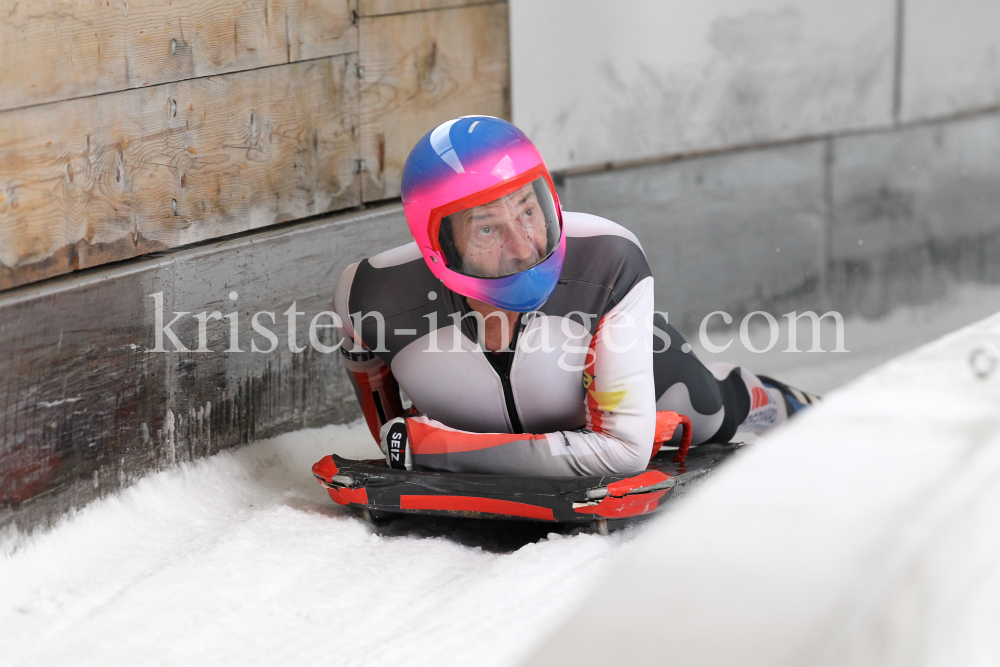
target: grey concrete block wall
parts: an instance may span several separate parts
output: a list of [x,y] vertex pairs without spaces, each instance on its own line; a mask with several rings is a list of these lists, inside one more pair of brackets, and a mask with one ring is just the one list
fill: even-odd
[[609,162],[625,162],[890,125],[892,121],[897,37],[897,0],[722,0],[708,3],[635,0],[626,3],[601,0],[511,0],[512,118],[538,145],[552,169],[590,168]]
[[831,275],[829,289],[833,302],[843,309],[877,315],[900,303],[917,302],[943,294],[954,280],[1000,280],[1000,114],[987,115],[902,128],[896,131],[841,137],[832,140],[830,246]]
[[[564,170],[564,205],[605,215],[633,229],[644,242],[660,284],[657,305],[674,313],[674,322],[687,327],[711,310],[796,307],[833,308],[876,316],[897,305],[941,297],[955,280],[997,280],[1000,238],[997,222],[997,112],[1000,107],[1000,5],[994,0],[888,0],[799,3],[776,0],[682,4],[640,0],[632,4],[554,0],[541,7],[526,0],[511,3],[513,119],[534,138],[553,169]],[[800,163],[791,180],[782,159]]]
[[900,120],[905,122],[979,110],[1000,105],[1000,3],[989,0],[902,0],[904,15],[902,38],[901,89]]
[[[390,205],[187,249],[158,258],[149,258],[0,294],[0,528],[11,523],[26,529],[46,524],[66,510],[122,488],[144,473],[284,431],[348,420],[360,414],[338,353],[320,354],[309,345],[308,325],[317,313],[329,310],[337,277],[347,264],[410,239],[399,205]],[[166,338],[163,352],[155,352],[155,302],[151,295],[162,293],[166,324],[179,312],[187,312],[172,329],[189,352],[177,351]],[[239,352],[230,352],[230,320],[208,320],[206,341],[209,352],[198,352],[198,323],[194,313],[238,313]],[[279,339],[273,353],[250,353],[251,337],[262,350],[271,344],[251,328],[251,316],[260,311],[274,312],[276,321],[261,320]],[[297,342],[306,349],[297,355],[288,350],[286,311],[293,301],[304,315],[297,319]],[[319,342],[333,344],[333,331],[323,330]]]
[[643,245],[656,281],[656,308],[668,312],[672,323],[689,331],[710,311],[721,310],[734,314],[819,298],[826,256],[825,144],[818,141],[565,177],[562,197],[563,207],[608,217],[633,231]]
[[903,247],[936,239],[945,242],[1000,229],[1000,115],[990,115],[903,128],[896,131],[841,137],[834,140],[832,192],[835,224],[832,249],[836,257],[867,256],[877,247]]
[[723,0],[711,3],[666,3],[655,0],[610,3],[598,0],[511,1],[512,117],[537,143],[553,169],[592,169],[607,163],[621,163],[856,131],[886,129],[895,124],[983,111],[1000,105],[1000,4],[992,0],[824,0],[807,3],[778,0]]
[[567,208],[605,216],[633,230],[643,244],[657,282],[657,308],[671,313],[671,321],[690,333],[707,313],[723,309],[736,317],[759,308],[779,314],[792,309],[831,309],[877,317],[897,305],[926,301],[943,295],[957,281],[1000,281],[1000,113],[987,114],[914,126],[568,176],[561,178],[562,203]]

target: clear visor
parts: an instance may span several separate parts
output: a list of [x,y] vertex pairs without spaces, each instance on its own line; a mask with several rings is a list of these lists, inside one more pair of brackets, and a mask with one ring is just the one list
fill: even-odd
[[465,209],[442,218],[438,240],[447,265],[451,269],[468,276],[492,278],[503,277],[527,270],[544,260],[555,250],[560,238],[560,227],[554,199],[545,179],[539,178],[515,191],[485,204]]

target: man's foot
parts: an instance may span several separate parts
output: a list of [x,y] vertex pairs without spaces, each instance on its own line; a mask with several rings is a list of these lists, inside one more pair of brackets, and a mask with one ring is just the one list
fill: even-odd
[[781,382],[767,376],[757,375],[762,384],[770,390],[774,390],[781,395],[784,401],[787,416],[790,416],[818,402],[820,397],[789,386]]

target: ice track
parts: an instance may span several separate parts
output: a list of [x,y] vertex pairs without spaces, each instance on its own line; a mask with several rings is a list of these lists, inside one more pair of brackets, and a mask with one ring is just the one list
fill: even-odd
[[[649,527],[613,565],[596,595],[580,606],[528,665],[542,667],[558,664],[585,666],[657,664],[667,646],[673,664],[703,667],[797,667],[803,665],[894,667],[943,667],[1000,664],[1000,418],[1000,312],[893,361],[827,397],[821,405],[756,444]],[[629,618],[588,614],[597,605],[633,611]],[[598,632],[616,636],[617,644],[584,642]],[[685,575],[651,578],[647,573],[655,569]]]
[[[293,665],[308,664],[478,666],[518,664],[572,613],[583,619],[578,605],[607,580],[608,572],[636,561],[633,529],[603,537],[569,531],[549,534],[550,526],[491,522],[393,521],[375,533],[352,513],[334,505],[309,473],[312,463],[330,452],[361,458],[378,455],[365,426],[354,425],[296,432],[149,476],[122,493],[89,506],[49,531],[30,537],[0,534],[0,665]],[[736,354],[731,360],[789,379],[805,389],[826,391],[885,359],[1000,308],[1000,289],[968,288],[947,304],[899,311],[881,323],[852,321],[848,325],[847,355]],[[713,495],[694,491],[668,520],[682,521]],[[604,610],[627,623],[626,612]]]
[[333,449],[356,455],[373,446],[365,426],[353,425],[301,431],[150,476],[119,495],[90,506],[49,533],[29,541],[0,563],[0,665],[275,665],[279,664],[436,665],[503,665],[515,663],[570,610],[627,535],[545,535],[550,528],[528,530],[508,524],[490,524],[484,532],[459,528],[459,539],[476,547],[433,535],[456,528],[444,522],[385,527],[390,536],[376,535],[352,513],[335,506],[310,474],[311,464]]

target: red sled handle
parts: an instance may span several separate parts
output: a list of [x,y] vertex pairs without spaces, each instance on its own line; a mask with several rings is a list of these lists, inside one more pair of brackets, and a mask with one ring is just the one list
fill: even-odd
[[692,425],[690,419],[673,411],[663,410],[657,412],[656,429],[656,435],[651,456],[655,456],[665,442],[671,440],[676,430],[679,426],[683,427],[683,432],[681,443],[675,455],[673,462],[677,464],[684,463],[691,444],[692,436]]

